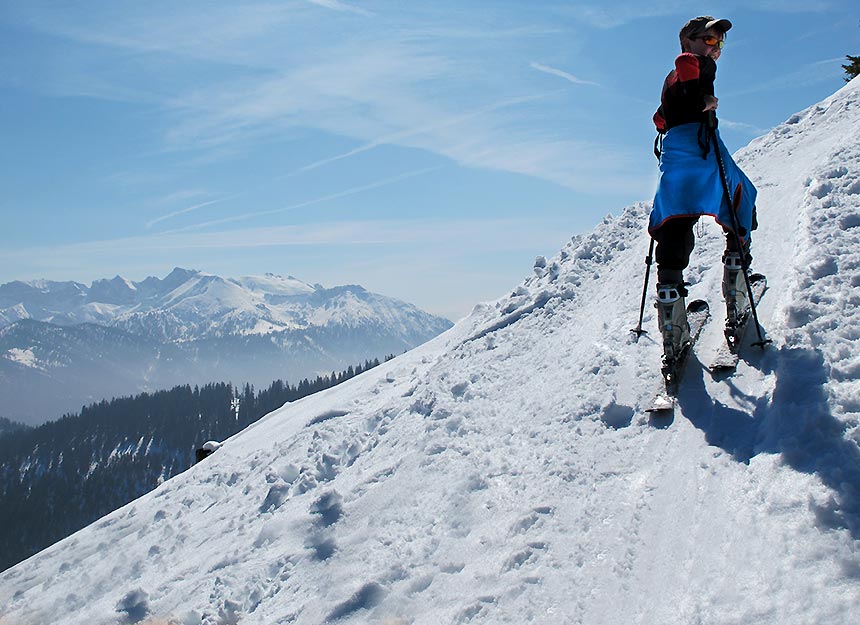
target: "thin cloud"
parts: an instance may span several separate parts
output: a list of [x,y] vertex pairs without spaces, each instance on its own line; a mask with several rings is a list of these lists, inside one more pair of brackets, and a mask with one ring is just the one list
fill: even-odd
[[531,249],[535,240],[558,237],[557,228],[551,224],[536,223],[529,219],[465,219],[443,220],[418,219],[402,220],[383,219],[370,221],[345,221],[206,232],[176,232],[82,242],[49,247],[41,246],[12,250],[0,250],[0,261],[26,261],[32,264],[50,264],[55,260],[83,260],[87,258],[96,259],[104,255],[154,254],[185,250],[219,250],[284,246],[410,244],[421,242],[469,244],[470,248],[492,250]]
[[583,80],[565,71],[548,66],[540,64],[536,62],[533,62],[529,65],[534,69],[541,72],[560,77],[574,84],[583,85],[601,86],[599,83]]
[[335,156],[320,160],[300,168],[293,173],[302,173],[373,149],[382,145],[395,144],[406,139],[451,127],[501,109],[535,101],[546,97],[551,94],[540,94],[508,99],[483,107],[475,111],[441,120],[435,123],[390,134],[376,139],[354,149]]
[[373,15],[366,10],[348,5],[338,0],[308,0],[310,3],[330,9],[343,12],[349,12],[369,17]]
[[277,31],[277,27],[297,18],[297,6],[279,6],[273,3],[211,3],[199,4],[189,2],[172,4],[170,10],[154,9],[145,3],[109,3],[89,11],[79,11],[73,6],[66,7],[61,4],[28,3],[16,8],[18,20],[33,29],[80,43],[118,48],[140,54],[157,53],[208,61],[242,62],[252,58],[257,49],[252,45],[244,45]]
[[844,57],[838,57],[806,64],[791,72],[757,84],[749,88],[733,92],[731,96],[745,95],[785,88],[795,88],[799,86],[831,81],[835,78],[841,76],[842,72],[840,64],[844,61]]
[[763,129],[754,125],[742,122],[738,122],[721,118],[720,121],[720,125],[730,129],[749,134],[755,136],[759,136],[767,133],[770,129]]
[[[321,19],[314,7],[345,11],[362,10],[339,0],[305,0],[300,21],[270,4],[257,5],[250,16],[236,15],[229,6],[206,18],[206,28],[195,28],[191,40],[176,35],[189,27],[190,10],[180,9],[170,18],[138,8],[135,20],[118,20],[120,13],[103,12],[90,19],[71,16],[73,26],[64,26],[67,14],[57,10],[50,22],[54,30],[73,34],[74,38],[144,53],[167,53],[181,60],[189,57],[218,63],[227,60],[262,71],[246,72],[213,83],[205,78],[175,87],[168,79],[161,102],[168,115],[163,147],[170,152],[195,150],[209,158],[221,158],[223,149],[252,150],[254,143],[305,128],[355,140],[357,148],[309,164],[293,173],[304,172],[387,145],[421,149],[470,167],[487,167],[540,177],[567,186],[583,178],[564,170],[581,166],[559,150],[556,137],[545,136],[550,145],[540,146],[531,138],[516,143],[529,150],[501,160],[513,133],[537,135],[537,120],[546,117],[515,106],[539,101],[552,111],[552,93],[504,99],[532,87],[507,80],[498,80],[509,45],[495,37],[496,29],[484,29],[485,39],[469,38],[465,49],[461,39],[423,36],[423,27],[442,31],[470,20],[446,19],[426,20],[423,11],[416,15],[406,11],[395,28],[374,31],[375,22],[359,32],[344,32],[327,20],[316,29],[301,28]],[[579,85],[596,84],[537,62],[532,67]],[[504,37],[534,37],[542,28],[503,28]],[[282,46],[282,38],[304,43],[310,31],[325,54],[315,54],[315,46]],[[142,72],[159,66],[162,55],[142,54]],[[564,161],[540,163],[542,157],[562,156]],[[111,74],[104,82],[119,89],[117,78]],[[482,53],[476,57],[472,45],[480,45]],[[146,80],[128,80],[129,84],[147,84]],[[486,100],[498,102],[476,109]],[[169,215],[151,225],[179,215]],[[93,28],[106,23],[111,28]]]
[[[528,79],[530,58],[517,57],[510,38],[531,42],[545,30],[559,27],[556,19],[525,28],[500,18],[500,29],[484,27],[472,7],[449,11],[399,9],[381,24],[369,19],[364,28],[345,31],[325,10],[357,9],[341,0],[307,0],[297,5],[258,4],[248,17],[228,6],[206,17],[203,29],[189,18],[198,11],[183,8],[168,17],[135,4],[135,20],[120,20],[122,12],[97,12],[94,18],[56,10],[51,25],[62,33],[72,31],[76,38],[139,52],[139,75],[105,75],[106,83],[146,84],[153,73],[165,118],[163,148],[187,160],[198,154],[220,159],[223,149],[253,152],[256,143],[309,130],[349,140],[355,148],[306,165],[293,173],[304,172],[387,145],[422,150],[466,166],[523,174],[579,190],[602,189],[607,185],[596,180],[616,175],[618,158],[594,158],[595,153],[616,147],[581,144],[570,133],[571,124],[564,123],[578,106],[565,99],[571,90],[559,83],[557,92],[511,98],[511,94],[533,93],[533,81]],[[222,79],[212,80],[213,71],[196,73],[194,80],[177,83],[152,71],[165,59],[164,52],[181,66],[188,57],[214,63],[231,62]],[[535,62],[530,68],[580,86],[599,85],[559,69]],[[486,36],[464,38],[465,23]],[[150,224],[154,226],[184,213],[168,214]],[[605,174],[594,165],[597,161],[613,165]],[[546,119],[556,119],[554,129],[543,126]],[[79,68],[76,75],[90,75],[88,66]],[[190,39],[177,35],[181,30],[195,33]],[[511,64],[521,67],[525,72],[508,72]],[[253,71],[236,71],[232,63]],[[184,212],[204,209],[196,204]],[[71,28],[60,17],[73,19]],[[427,28],[440,36],[427,37]],[[450,28],[457,36],[443,35]]]
[[369,184],[351,188],[343,191],[284,207],[263,211],[252,212],[163,232],[163,234],[174,234],[243,220],[280,213],[318,204],[329,201],[346,197],[374,189],[390,185],[397,182],[439,170],[445,166],[437,166],[408,172],[374,182]]

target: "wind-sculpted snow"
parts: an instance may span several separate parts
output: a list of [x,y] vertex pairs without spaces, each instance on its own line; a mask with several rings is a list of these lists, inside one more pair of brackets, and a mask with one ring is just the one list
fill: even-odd
[[855,623],[860,593],[860,455],[858,451],[860,320],[857,309],[860,280],[860,84],[856,80],[824,103],[805,111],[742,151],[742,164],[760,188],[760,230],[754,234],[754,269],[767,274],[770,286],[761,303],[760,318],[774,344],[765,351],[745,348],[736,374],[714,378],[701,363],[722,341],[720,294],[722,235],[711,223],[702,226],[690,271],[690,297],[706,298],[714,314],[689,362],[674,418],[651,419],[644,410],[658,382],[660,344],[651,305],[643,323],[650,333],[636,342],[629,331],[636,323],[647,247],[647,203],[633,206],[572,241],[553,258],[538,258],[530,276],[497,302],[484,303],[446,334],[345,384],[277,410],[227,442],[209,458],[155,491],[0,576],[0,608],[11,624],[104,624],[154,619],[186,625],[236,623],[436,625],[508,623],[601,624]]

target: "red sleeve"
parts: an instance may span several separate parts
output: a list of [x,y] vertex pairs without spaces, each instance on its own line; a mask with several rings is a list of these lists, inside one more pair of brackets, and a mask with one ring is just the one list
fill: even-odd
[[700,69],[698,57],[691,53],[683,53],[675,59],[675,64],[678,80],[681,82],[686,82],[692,80],[698,80],[700,76]]

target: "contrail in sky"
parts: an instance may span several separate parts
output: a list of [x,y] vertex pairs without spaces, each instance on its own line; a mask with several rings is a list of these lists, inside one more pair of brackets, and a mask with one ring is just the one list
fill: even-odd
[[534,62],[529,65],[534,69],[549,74],[563,78],[575,84],[585,85],[602,86],[597,83],[580,79],[577,77],[567,72],[548,66],[547,66]]
[[389,185],[410,178],[422,175],[441,169],[444,165],[426,168],[408,172],[367,184],[299,203],[275,209],[253,212],[185,227],[165,232],[161,234],[170,234],[238,221],[297,209],[348,196]]
[[236,194],[227,197],[200,203],[190,207],[161,216],[150,221],[146,225],[147,230],[157,223],[162,222],[180,215],[191,212],[210,205],[226,201],[237,197],[241,194]]

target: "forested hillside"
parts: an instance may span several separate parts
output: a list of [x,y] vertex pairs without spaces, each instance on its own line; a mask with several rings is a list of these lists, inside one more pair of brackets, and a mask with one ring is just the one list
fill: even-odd
[[377,359],[341,372],[293,384],[279,380],[257,392],[249,383],[238,389],[227,383],[213,383],[200,387],[178,386],[173,389],[104,401],[83,408],[80,414],[73,414],[36,428],[25,428],[7,420],[0,424],[0,540],[0,571],[13,565],[149,491],[166,480],[188,469],[194,462],[195,450],[210,440],[223,441],[280,406],[338,384],[380,363]]

